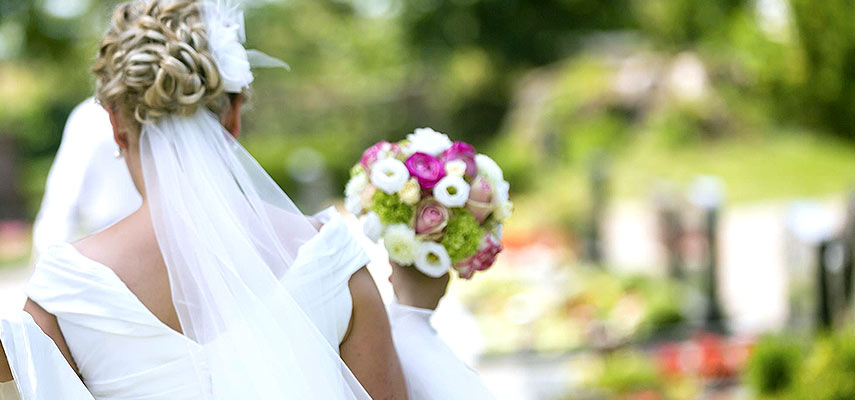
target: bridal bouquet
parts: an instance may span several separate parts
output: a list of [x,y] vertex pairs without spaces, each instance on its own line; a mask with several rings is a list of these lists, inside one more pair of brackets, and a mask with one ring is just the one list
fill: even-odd
[[359,163],[352,168],[351,177],[346,187],[346,207],[350,213],[362,218],[364,232],[374,242],[382,238],[391,260],[403,266],[413,266],[426,275],[438,278],[453,268],[463,279],[470,279],[475,272],[490,268],[501,251],[502,223],[512,214],[513,204],[509,200],[509,184],[504,180],[501,168],[489,157],[483,154],[477,154],[473,146],[463,142],[452,142],[446,135],[429,128],[422,128],[407,136],[406,140],[396,143],[380,142],[365,150]]

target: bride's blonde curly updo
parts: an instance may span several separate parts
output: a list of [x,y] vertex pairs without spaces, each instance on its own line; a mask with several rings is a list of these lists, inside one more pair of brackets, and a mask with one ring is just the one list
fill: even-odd
[[193,0],[134,0],[117,6],[110,28],[102,40],[93,70],[97,78],[96,99],[116,112],[128,123],[150,124],[166,114],[189,115],[195,113],[200,106],[206,106],[219,115],[228,106],[228,97],[224,94],[222,78],[209,49],[205,27],[201,17],[198,2]]

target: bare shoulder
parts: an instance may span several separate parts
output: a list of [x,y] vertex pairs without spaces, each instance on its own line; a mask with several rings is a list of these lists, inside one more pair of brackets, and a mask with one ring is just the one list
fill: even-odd
[[139,300],[162,322],[174,330],[181,332],[179,321],[172,302],[168,273],[160,251],[148,212],[141,210],[118,222],[109,228],[72,244],[80,254],[112,270]]
[[28,313],[47,336],[51,338],[74,371],[79,374],[78,370],[58,323],[57,318],[30,299],[28,299],[23,310]]
[[372,276],[366,267],[362,267],[352,275],[349,283],[351,294],[354,300],[354,304],[358,303],[372,306],[373,309],[377,307],[385,313],[385,308],[378,289]]
[[104,230],[89,236],[72,244],[78,252],[88,258],[119,272],[128,264],[128,260],[135,260],[146,253],[145,249],[146,245],[150,247],[155,240],[153,230],[145,227],[151,224],[135,213]]
[[353,304],[353,313],[351,319],[351,325],[341,347],[342,358],[371,396],[377,399],[406,399],[406,387],[397,354],[395,350],[386,309],[375,283],[367,268],[363,267],[352,276],[349,283]]
[[148,211],[141,210],[134,213],[110,227],[102,231],[85,238],[73,244],[77,251],[83,256],[111,269],[133,290],[137,287],[145,287],[160,275],[166,276],[165,266],[156,239]]

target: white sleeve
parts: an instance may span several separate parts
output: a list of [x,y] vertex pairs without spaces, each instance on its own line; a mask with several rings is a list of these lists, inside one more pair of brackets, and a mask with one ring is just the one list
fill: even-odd
[[92,143],[98,138],[93,137],[92,129],[95,124],[92,120],[107,118],[104,110],[91,99],[87,99],[72,111],[64,129],[62,142],[49,172],[40,210],[34,225],[33,241],[35,254],[39,254],[52,244],[68,241],[78,227],[77,205],[96,146]]
[[429,322],[434,311],[391,303],[388,308],[394,343],[399,357],[411,400],[468,400],[495,399],[478,374],[459,359],[439,337]]
[[28,313],[21,311],[18,318],[0,320],[0,344],[4,347],[14,378],[14,389],[7,385],[0,387],[0,400],[17,400],[15,392],[24,400],[94,400],[94,398],[72,369],[51,338],[45,334]]

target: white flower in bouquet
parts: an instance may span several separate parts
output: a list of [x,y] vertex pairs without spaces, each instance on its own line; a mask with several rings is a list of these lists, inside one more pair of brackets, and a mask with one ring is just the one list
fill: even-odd
[[407,136],[409,143],[405,150],[409,154],[420,152],[428,154],[432,156],[437,156],[452,146],[452,142],[446,135],[429,128],[419,128]]
[[495,202],[500,205],[509,201],[509,194],[510,186],[507,181],[502,180],[495,185]]
[[401,265],[409,265],[413,264],[417,255],[419,246],[419,242],[416,238],[414,230],[403,224],[395,224],[386,228],[383,238],[385,247],[389,254],[390,259]]
[[368,179],[366,173],[361,173],[352,177],[348,182],[345,189],[345,196],[348,197],[356,196],[360,195],[365,188],[369,184]]
[[494,215],[498,221],[503,221],[507,219],[513,212],[514,207],[512,201],[507,201],[499,205],[494,212]]
[[503,238],[504,234],[504,225],[502,224],[497,224],[493,232],[497,239],[501,240]]
[[363,210],[371,209],[373,205],[373,198],[377,190],[375,186],[371,185],[367,185],[366,187],[358,197],[360,198],[360,203]]
[[488,156],[483,154],[476,154],[475,159],[479,174],[484,176],[494,187],[498,186],[500,182],[504,181],[503,172],[496,162]]
[[383,233],[383,225],[378,215],[374,212],[368,212],[363,221],[363,231],[367,237],[371,240],[375,242],[379,240]]
[[426,241],[419,244],[418,252],[415,261],[416,268],[425,275],[435,278],[442,277],[451,267],[452,263],[447,251],[444,246],[439,243],[430,241]]
[[453,176],[462,177],[465,175],[467,167],[465,161],[461,160],[455,160],[445,163],[445,169],[447,176]]
[[358,216],[362,213],[363,209],[362,205],[361,196],[357,194],[358,195],[350,196],[346,197],[345,202],[345,208],[351,215]]
[[443,205],[450,208],[457,207],[464,207],[469,198],[470,186],[462,177],[452,176],[446,176],[437,183],[433,190],[433,194],[436,200],[440,202]]
[[391,143],[383,143],[377,153],[377,160],[381,160],[394,157],[396,153],[394,152],[397,147],[393,147]]
[[400,200],[407,204],[414,205],[420,201],[421,197],[421,188],[416,178],[410,178],[401,188],[398,193]]
[[394,158],[387,158],[376,162],[371,168],[371,183],[379,189],[388,194],[393,194],[399,191],[410,178],[408,170],[404,163]]

